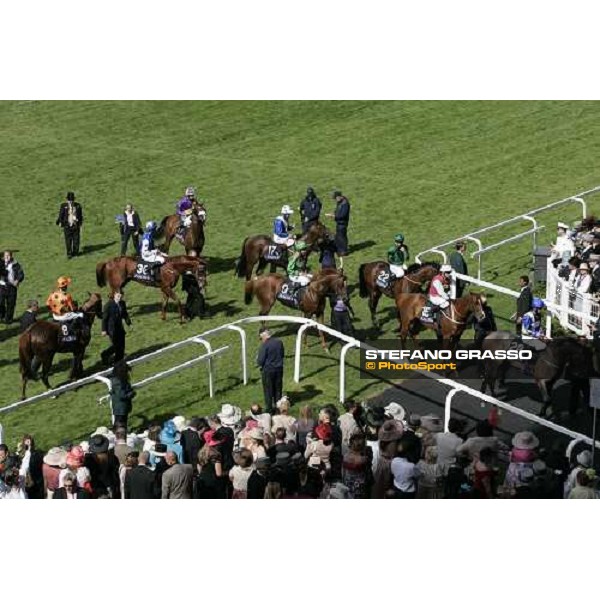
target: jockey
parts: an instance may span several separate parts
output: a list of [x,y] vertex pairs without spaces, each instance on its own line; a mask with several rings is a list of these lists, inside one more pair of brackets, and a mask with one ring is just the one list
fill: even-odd
[[204,222],[206,219],[206,210],[204,205],[204,201],[197,199],[197,193],[196,188],[192,186],[188,186],[185,190],[184,196],[180,199],[180,203],[187,199],[190,202],[192,210],[196,212],[199,218]]
[[408,248],[404,243],[404,236],[401,232],[394,236],[394,246],[389,247],[387,254],[388,261],[390,266],[390,270],[396,278],[402,278],[407,267],[406,261],[410,259]]
[[72,281],[71,277],[62,276],[57,279],[57,288],[47,298],[46,304],[50,311],[54,320],[62,322],[79,318],[84,315],[80,312],[76,312],[77,308],[75,303],[71,295],[67,290]]
[[450,279],[452,272],[452,266],[445,264],[440,268],[440,272],[432,279],[429,289],[428,296],[429,301],[433,307],[434,312],[441,308],[444,309],[449,306],[450,298],[449,292],[450,283]]
[[537,297],[533,299],[531,310],[523,315],[522,320],[522,334],[529,337],[537,338],[544,337],[544,333],[542,327],[542,310],[545,306],[544,301]]
[[294,251],[288,262],[287,273],[290,280],[291,281],[300,285],[301,286],[309,285],[312,275],[307,272],[307,262],[308,248],[306,242],[300,240],[295,243],[294,247]]
[[141,252],[140,250],[141,257],[144,261],[156,264],[164,264],[167,255],[155,248],[154,235],[155,237],[157,225],[155,221],[149,221],[146,225],[145,232],[142,238],[141,247]]
[[289,224],[289,216],[294,212],[289,205],[284,205],[281,209],[281,213],[275,219],[273,225],[273,240],[275,243],[287,246],[288,248],[294,245],[294,237],[289,233],[293,228],[293,226]]

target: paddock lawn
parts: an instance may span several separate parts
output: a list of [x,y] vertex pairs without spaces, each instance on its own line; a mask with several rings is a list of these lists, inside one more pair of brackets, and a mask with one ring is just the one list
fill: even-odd
[[[159,292],[130,283],[125,294],[135,326],[127,337],[127,352],[138,355],[241,317],[258,314],[256,305],[244,306],[242,281],[233,276],[233,264],[246,235],[268,232],[281,205],[289,202],[296,210],[307,185],[315,186],[327,212],[334,210],[330,192],[337,187],[349,197],[352,207],[349,235],[353,251],[344,263],[351,285],[356,285],[359,264],[383,257],[396,231],[404,232],[412,254],[475,229],[600,184],[596,169],[600,146],[600,104],[590,102],[0,102],[0,188],[2,208],[0,246],[15,249],[27,276],[19,292],[17,318],[29,297],[43,304],[58,275],[72,275],[74,297],[81,299],[96,288],[95,263],[119,253],[119,236],[115,218],[127,200],[134,203],[145,222],[172,213],[174,202],[191,183],[206,200],[208,212],[206,254],[210,260],[208,298],[210,317],[180,326],[172,306],[166,323],[158,319]],[[233,334],[212,339],[214,346],[231,343],[231,350],[216,361],[216,398],[208,398],[206,369],[202,364],[139,390],[130,423],[135,430],[174,414],[209,414],[225,401],[246,407],[262,397],[258,370],[252,365],[250,385],[240,385],[239,346]],[[83,438],[100,425],[110,423],[109,408],[97,404],[103,386],[94,385],[1,416],[7,441],[12,447],[24,432],[32,432],[42,447]],[[298,386],[292,382],[293,329],[277,326],[289,349],[284,386],[296,404],[308,400],[317,406],[337,399],[339,346],[325,356],[313,336],[303,362],[303,378]],[[518,275],[531,267],[531,243],[524,240],[485,256],[485,278],[516,289]],[[83,256],[66,261],[62,232],[54,225],[60,201],[71,188],[84,206]],[[20,393],[17,344],[18,330],[16,325],[0,328],[0,407],[16,401]],[[355,351],[349,352],[348,397],[365,399],[381,391],[386,384],[359,379]],[[201,350],[193,347],[138,366],[133,373],[134,381],[192,356]],[[557,219],[573,221],[580,216],[576,206],[542,216],[540,222],[548,226],[539,239],[550,242]],[[87,372],[99,371],[98,354],[106,344],[97,324],[85,362]],[[358,336],[372,336],[366,303],[353,291]],[[506,319],[514,312],[514,301],[488,294],[502,327],[512,327]],[[393,337],[397,323],[388,298],[380,303],[384,324],[383,337]],[[68,364],[60,355],[50,378],[55,386],[66,380]],[[251,362],[258,346],[257,326],[247,327]],[[30,383],[29,395],[43,391],[41,382]],[[273,313],[296,314],[279,305]],[[598,212],[595,199],[589,212]],[[503,233],[522,231],[521,225]]]

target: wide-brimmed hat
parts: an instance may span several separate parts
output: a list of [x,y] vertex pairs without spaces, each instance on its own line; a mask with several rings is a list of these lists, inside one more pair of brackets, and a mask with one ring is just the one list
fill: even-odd
[[427,414],[429,415],[422,416],[420,420],[420,427],[432,433],[439,433],[443,431],[443,425],[441,417],[434,414]]
[[406,414],[406,410],[399,404],[395,402],[392,402],[386,406],[384,410],[386,415],[393,418],[398,421],[404,421]]
[[369,408],[366,413],[365,418],[367,424],[373,428],[377,428],[381,426],[385,421],[385,410],[383,407],[375,406]]
[[537,437],[532,432],[528,431],[523,431],[515,434],[512,440],[513,448],[523,450],[531,450],[537,448],[539,445],[539,441]]
[[109,441],[107,437],[100,434],[91,436],[89,443],[89,451],[94,454],[107,452],[109,448]]
[[591,467],[592,463],[592,456],[590,450],[584,450],[576,456],[577,463],[583,467],[587,468]]
[[238,407],[227,403],[222,405],[221,410],[218,414],[222,424],[228,426],[232,426],[238,423],[241,419],[241,409]]
[[48,452],[43,458],[44,463],[50,466],[58,466],[62,467],[66,465],[67,453],[65,450],[59,447],[52,447]]
[[264,440],[264,430],[260,427],[253,427],[250,432],[249,435],[250,438],[256,440],[260,440],[260,441]]
[[395,420],[389,420],[384,423],[379,430],[378,435],[378,440],[384,442],[388,442],[398,440],[402,435],[404,431],[402,423]]
[[587,263],[583,262],[582,262],[579,267],[579,270],[588,270],[589,272],[589,265]]
[[84,458],[85,454],[81,446],[73,446],[66,456],[66,463],[68,467],[78,468],[83,466]]
[[173,417],[172,421],[175,427],[178,432],[182,432],[185,428],[187,425],[187,419],[183,416],[180,415]]
[[107,438],[109,443],[109,448],[114,447],[115,437],[114,433],[105,426],[100,426],[92,433],[90,437],[96,436],[97,435],[101,435]]

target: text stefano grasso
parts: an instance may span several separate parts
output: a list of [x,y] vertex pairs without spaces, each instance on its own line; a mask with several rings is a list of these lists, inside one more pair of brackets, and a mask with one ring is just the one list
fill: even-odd
[[487,359],[498,360],[530,360],[534,357],[532,350],[523,349],[493,350],[475,350],[471,349],[443,350],[406,350],[384,349],[365,349],[365,360],[374,361],[378,360],[397,361],[418,361],[429,360],[433,361],[464,360],[483,360]]

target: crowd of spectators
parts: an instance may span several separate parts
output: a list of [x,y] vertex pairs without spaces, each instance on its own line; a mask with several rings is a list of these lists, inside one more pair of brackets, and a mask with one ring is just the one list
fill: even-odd
[[180,414],[139,434],[129,432],[119,423],[112,429],[100,426],[86,440],[40,451],[31,435],[26,435],[15,449],[0,443],[0,499],[271,499],[290,498],[323,499],[558,498],[589,499],[598,498],[597,481],[590,451],[577,446],[570,462],[561,451],[543,449],[533,431],[522,431],[513,436],[511,447],[503,443],[487,420],[477,424],[473,432],[465,432],[465,422],[452,418],[445,433],[440,416],[408,414],[397,402],[384,407],[367,407],[352,401],[345,402],[343,415],[334,404],[325,405],[313,416],[310,405],[299,406],[299,419],[290,414],[290,399],[282,397],[273,416],[254,403],[245,415],[239,407],[226,403],[216,415],[187,419]]

